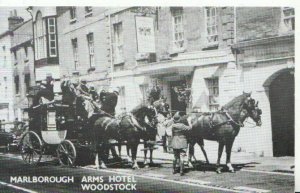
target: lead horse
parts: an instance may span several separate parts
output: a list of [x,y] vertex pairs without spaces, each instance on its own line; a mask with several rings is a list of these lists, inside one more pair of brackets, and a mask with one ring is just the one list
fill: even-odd
[[234,172],[234,169],[231,164],[231,152],[232,148],[235,138],[238,134],[246,118],[250,117],[255,121],[257,126],[261,126],[261,117],[262,111],[258,107],[258,101],[256,104],[254,99],[251,98],[251,93],[244,93],[241,95],[236,97],[224,106],[220,111],[213,113],[192,113],[188,114],[185,118],[190,120],[192,124],[192,129],[189,136],[191,140],[189,152],[194,152],[190,149],[194,147],[195,143],[203,144],[203,139],[205,139],[219,142],[218,151],[218,155],[216,172],[221,174],[222,167],[220,167],[220,161],[224,147],[226,147],[226,164],[230,172]]

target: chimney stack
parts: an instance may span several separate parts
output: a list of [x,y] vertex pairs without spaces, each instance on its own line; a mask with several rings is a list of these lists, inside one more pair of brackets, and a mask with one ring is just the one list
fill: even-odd
[[10,31],[14,30],[17,26],[20,26],[18,25],[24,22],[24,19],[21,17],[17,16],[17,10],[12,10],[14,11],[10,11],[10,17],[8,18],[9,28]]

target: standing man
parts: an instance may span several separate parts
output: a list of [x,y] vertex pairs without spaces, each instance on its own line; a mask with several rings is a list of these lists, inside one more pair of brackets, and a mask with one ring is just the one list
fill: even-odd
[[103,90],[102,90],[100,94],[101,110],[102,110],[107,113],[113,116],[115,116],[115,108],[117,104],[118,100],[119,91],[116,87],[112,92],[107,92]]
[[184,173],[184,158],[186,155],[186,150],[188,146],[187,139],[187,131],[191,130],[192,129],[191,124],[189,120],[188,121],[189,126],[186,126],[186,125],[182,123],[182,118],[179,112],[176,112],[173,118],[173,124],[171,127],[172,131],[172,135],[171,146],[173,149],[174,154],[173,169],[173,174],[177,173],[177,167],[176,169],[177,161],[179,161],[180,171],[180,172],[181,177]]

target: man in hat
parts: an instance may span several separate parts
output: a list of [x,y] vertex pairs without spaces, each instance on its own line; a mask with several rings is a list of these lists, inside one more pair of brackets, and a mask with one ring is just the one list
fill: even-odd
[[102,110],[107,113],[113,116],[115,116],[115,108],[117,104],[118,100],[119,90],[116,88],[111,91],[113,92],[107,92],[103,90],[102,90],[100,94],[101,110]]
[[98,101],[99,96],[98,95],[96,91],[94,86],[90,86],[89,91],[89,93],[94,101]]
[[185,155],[186,157],[186,150],[188,146],[187,139],[186,134],[187,136],[187,131],[191,130],[192,129],[191,124],[189,120],[188,121],[189,126],[186,125],[182,123],[182,116],[178,111],[173,117],[173,122],[174,122],[171,127],[172,131],[172,135],[171,146],[173,149],[174,154],[173,169],[173,174],[177,173],[177,167],[176,169],[177,161],[179,161],[180,171],[180,175],[183,175],[184,165],[184,161],[183,159]]
[[148,99],[149,103],[152,105],[153,103],[161,98],[161,89],[157,86],[153,86],[153,87],[150,91]]
[[41,88],[37,93],[35,97],[34,95],[33,102],[33,106],[39,105],[41,97],[43,97],[51,101],[52,100],[54,99],[54,79],[53,79],[51,74],[47,74],[46,76],[46,80],[45,82],[41,82],[40,86]]
[[81,94],[87,96],[89,96],[89,88],[88,88],[86,79],[81,79],[78,86],[76,88],[80,95]]

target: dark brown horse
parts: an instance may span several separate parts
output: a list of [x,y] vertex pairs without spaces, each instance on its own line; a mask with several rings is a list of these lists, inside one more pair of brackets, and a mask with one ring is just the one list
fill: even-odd
[[63,101],[71,103],[75,105],[77,114],[84,119],[86,119],[86,126],[93,130],[93,134],[91,139],[96,147],[96,166],[99,167],[99,163],[101,168],[106,168],[105,162],[108,156],[106,152],[109,147],[108,141],[111,139],[115,139],[119,142],[127,141],[127,145],[131,151],[133,166],[133,168],[138,168],[136,159],[137,151],[137,147],[140,141],[142,134],[146,131],[146,127],[154,127],[157,123],[157,113],[156,109],[152,106],[140,105],[133,109],[130,113],[123,116],[119,119],[115,118],[109,114],[102,111],[92,99],[87,97],[83,96],[77,94],[75,86],[69,81],[64,81],[61,85],[62,90],[63,94]]
[[243,94],[235,98],[223,107],[220,111],[213,113],[208,113],[196,114],[190,113],[186,118],[191,120],[192,125],[192,129],[190,133],[190,137],[192,141],[189,148],[193,148],[196,143],[203,145],[203,139],[215,141],[219,142],[217,165],[217,173],[221,173],[220,161],[224,147],[226,147],[226,164],[230,172],[234,172],[234,169],[231,164],[231,152],[234,141],[240,130],[243,125],[243,123],[247,117],[251,118],[256,122],[257,126],[261,126],[261,118],[260,116],[262,112],[258,107],[258,102],[255,104],[255,100],[250,97],[252,93],[243,93]]
[[[147,155],[149,149],[150,154],[150,158],[149,156],[150,161],[150,165],[154,165],[153,158],[153,153],[154,147],[156,143],[156,137],[158,134],[157,130],[157,126],[156,124],[152,126],[148,125],[146,126],[146,130],[143,134],[142,138],[144,142],[144,163],[145,167],[148,167],[149,165],[147,161]],[[157,113],[157,114],[161,114],[164,117],[166,117],[169,112],[169,104],[166,103],[166,98],[161,98],[153,102],[152,106],[156,109]]]
[[[121,139],[127,141],[127,150],[131,150],[131,154],[133,166],[132,165],[133,169],[139,168],[136,158],[138,144],[140,143],[140,139],[143,139],[144,136],[147,135],[147,129],[152,128],[156,128],[157,120],[157,113],[156,109],[152,106],[143,105],[139,105],[131,111],[130,114],[124,115],[126,116],[121,117],[119,127],[120,125],[120,132],[123,139]],[[128,156],[129,155],[129,151],[127,151]]]

